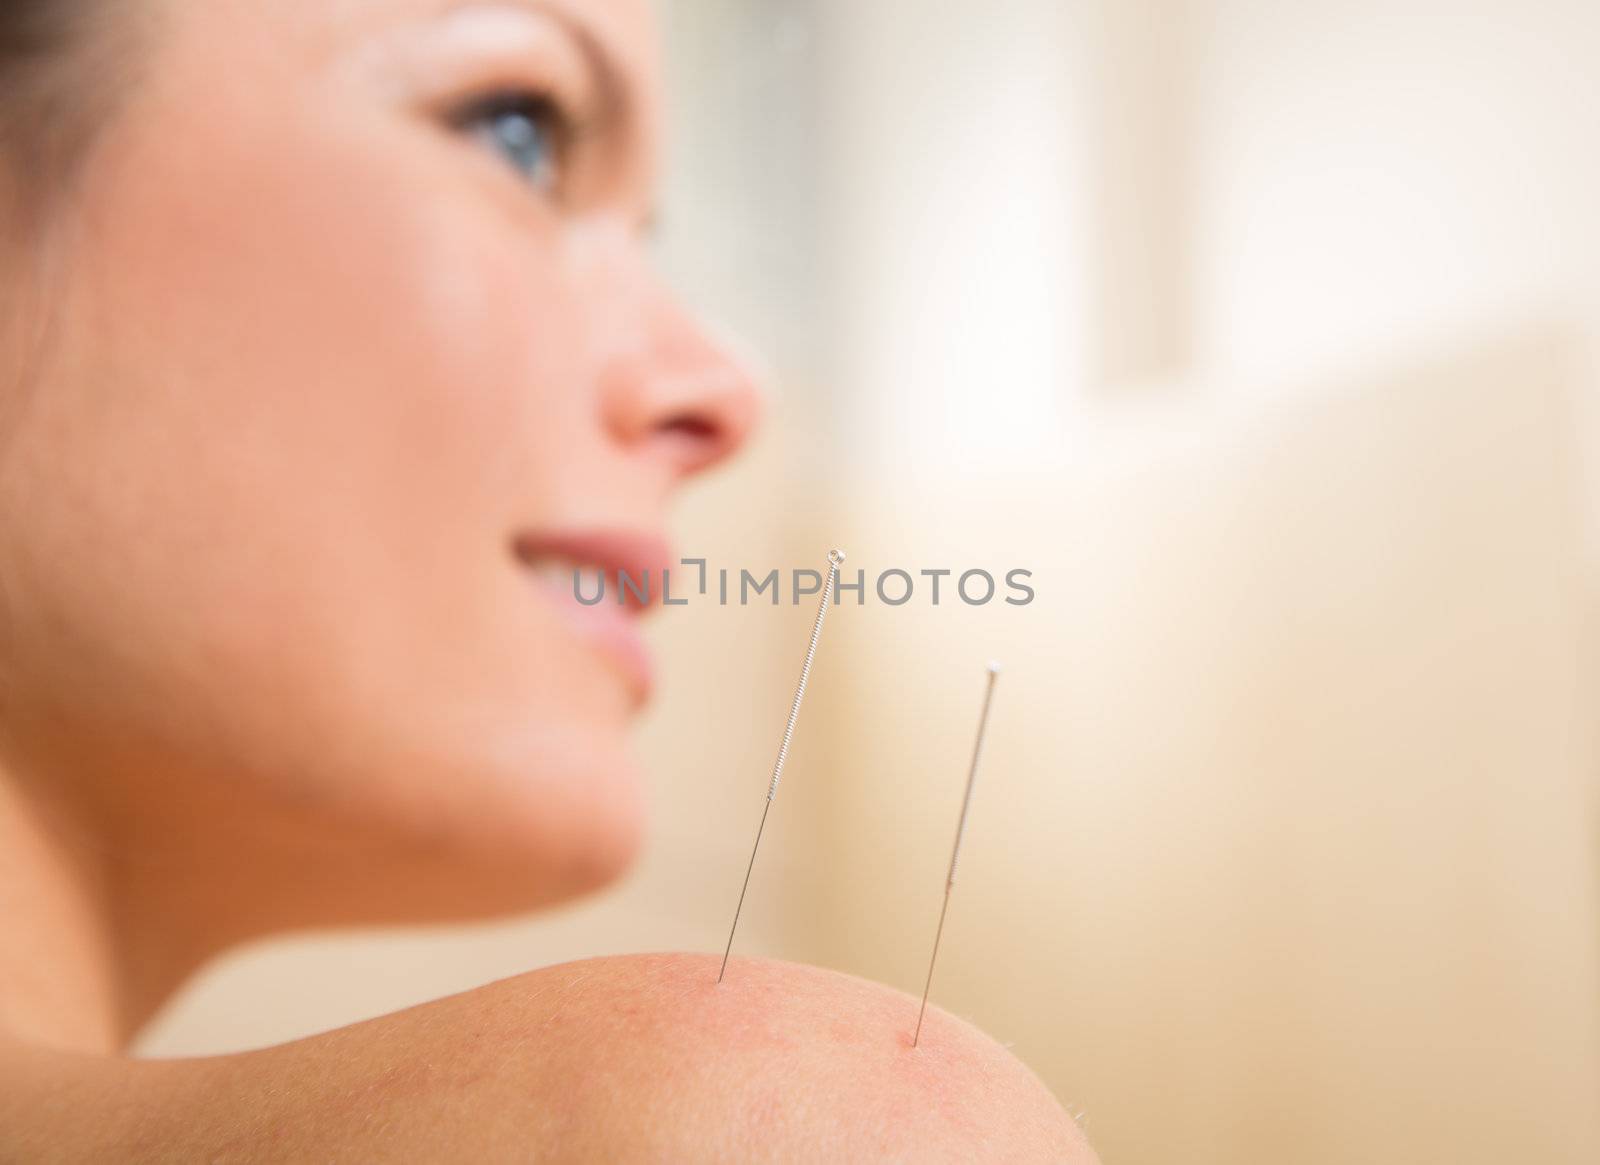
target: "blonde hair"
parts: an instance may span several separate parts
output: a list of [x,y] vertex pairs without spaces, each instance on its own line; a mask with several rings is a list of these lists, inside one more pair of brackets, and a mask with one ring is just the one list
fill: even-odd
[[138,53],[133,32],[155,13],[156,0],[0,0],[0,188],[11,210],[35,210],[70,179],[80,158],[135,76]]

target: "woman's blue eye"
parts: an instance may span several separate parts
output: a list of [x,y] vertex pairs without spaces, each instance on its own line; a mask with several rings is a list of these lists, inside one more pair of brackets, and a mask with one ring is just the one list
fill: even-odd
[[556,185],[563,142],[563,117],[548,99],[530,95],[509,95],[479,103],[459,119],[461,125],[477,134],[494,149],[528,181],[548,191]]

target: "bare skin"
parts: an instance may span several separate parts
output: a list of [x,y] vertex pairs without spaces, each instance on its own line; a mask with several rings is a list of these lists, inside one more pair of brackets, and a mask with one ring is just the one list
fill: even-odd
[[35,1057],[4,1089],[17,1112],[34,1096],[51,1098],[27,1137],[0,1141],[18,1159],[162,1161],[486,1161],[745,1162],[750,1161],[1093,1162],[1076,1125],[1016,1059],[972,1026],[932,1008],[917,1049],[909,1045],[917,1000],[868,982],[815,968],[751,959],[736,960],[719,986],[714,955],[643,955],[598,959],[552,967],[312,1039],[228,1059],[84,1068],[57,1057]]
[[[643,0],[73,0],[89,6],[90,61],[127,63],[83,164],[26,231],[0,231],[0,802],[0,1159],[69,1161],[760,1160],[1074,1161],[1091,1159],[1072,1123],[1028,1070],[976,1030],[934,1011],[917,1050],[906,1046],[916,1004],[894,991],[813,968],[739,960],[719,988],[707,956],[641,956],[558,966],[281,1048],[203,1060],[140,1063],[121,1054],[142,1023],[204,960],[247,938],[297,927],[484,917],[560,903],[613,881],[634,857],[645,817],[628,731],[651,686],[625,612],[599,624],[546,577],[574,564],[635,571],[669,562],[665,517],[676,488],[741,447],[760,409],[749,374],[659,283],[645,258],[659,140],[651,21]],[[28,174],[6,170],[0,196],[9,229]]]
[[657,142],[651,26],[639,1],[291,0],[84,0],[107,5],[94,35],[124,35],[139,81],[120,98],[70,189],[54,193],[47,223],[0,262],[32,333],[0,329],[0,837],[0,911],[19,939],[0,946],[0,1020],[47,1042],[116,1048],[205,957],[256,934],[309,925],[487,916],[559,902],[613,881],[638,852],[644,791],[629,734],[650,682],[607,644],[632,635],[618,607],[580,608],[542,566],[642,570],[671,560],[666,517],[676,489],[741,446],[760,408],[750,376],[662,287],[645,254]]

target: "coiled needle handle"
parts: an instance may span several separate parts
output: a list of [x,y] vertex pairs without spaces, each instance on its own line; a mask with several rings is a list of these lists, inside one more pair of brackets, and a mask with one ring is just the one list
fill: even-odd
[[780,744],[755,841],[745,875],[717,982],[723,980],[742,908],[767,817],[774,799],[787,757],[828,608],[834,591],[839,566],[845,558],[841,551],[834,549],[828,552],[829,569],[803,663],[796,691]]

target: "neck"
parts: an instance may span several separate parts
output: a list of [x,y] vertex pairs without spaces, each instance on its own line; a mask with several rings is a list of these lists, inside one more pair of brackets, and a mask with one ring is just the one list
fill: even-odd
[[137,909],[138,889],[115,875],[120,864],[114,844],[69,807],[47,799],[0,769],[0,988],[0,1038],[72,1051],[108,1053],[121,1049],[200,960],[173,956],[184,948],[165,933],[155,937],[148,928],[128,925],[124,920],[155,917],[156,911]]
[[111,1050],[122,1041],[116,962],[105,924],[103,881],[80,837],[75,845],[76,823],[29,798],[12,780],[0,778],[0,881],[6,901],[4,942],[0,942],[0,1023],[9,1037],[78,1050]]

